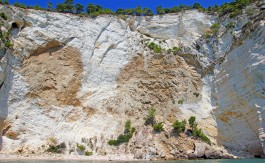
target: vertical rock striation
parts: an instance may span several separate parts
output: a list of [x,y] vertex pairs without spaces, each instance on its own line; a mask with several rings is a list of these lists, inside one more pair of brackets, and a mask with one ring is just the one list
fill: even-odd
[[[265,62],[265,49],[264,42],[265,30],[262,12],[258,12],[252,17],[244,14],[232,19],[226,17],[220,18],[193,10],[168,15],[148,17],[129,17],[125,20],[115,16],[105,15],[94,18],[42,11],[26,10],[0,5],[0,11],[7,15],[8,19],[3,28],[11,33],[13,48],[2,48],[0,55],[0,142],[3,153],[31,153],[40,154],[45,152],[51,142],[66,143],[64,154],[78,154],[76,143],[82,144],[96,155],[111,155],[120,154],[131,155],[135,158],[163,158],[167,159],[203,157],[212,158],[224,157],[226,150],[237,156],[264,155],[264,126],[265,86],[264,82]],[[177,136],[172,133],[172,124],[176,119],[181,120],[187,119],[191,116],[196,116],[198,125],[211,140],[212,146],[203,144],[199,139],[194,139],[184,134]],[[130,142],[117,147],[109,146],[107,140],[115,138],[124,131],[124,122],[130,119],[137,132],[132,138]],[[144,125],[148,111],[151,107],[155,107],[157,111],[156,120],[164,123],[164,132],[160,134],[153,132],[152,127]],[[202,36],[210,29],[212,23],[220,22],[221,28],[217,36],[206,38]],[[153,42],[157,44],[165,51],[158,54],[147,46]],[[233,21],[236,26],[227,30],[226,25]],[[178,52],[171,52],[174,47],[178,47]],[[247,22],[252,20],[251,25]]]

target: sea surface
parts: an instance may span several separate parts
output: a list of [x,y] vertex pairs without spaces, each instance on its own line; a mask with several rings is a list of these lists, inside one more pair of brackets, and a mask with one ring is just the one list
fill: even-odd
[[0,159],[0,163],[101,163],[105,162],[114,163],[265,163],[265,159],[247,159],[233,160],[229,160],[221,159],[219,160],[194,160],[176,161],[57,161],[59,160],[54,161],[48,160],[50,161],[38,160],[15,160],[1,161]]

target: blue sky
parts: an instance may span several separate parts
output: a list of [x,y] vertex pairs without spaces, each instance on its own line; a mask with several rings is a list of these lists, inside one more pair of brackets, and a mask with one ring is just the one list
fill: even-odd
[[[169,7],[176,6],[182,4],[191,5],[195,3],[196,2],[200,3],[202,6],[206,7],[210,6],[215,5],[215,4],[220,5],[226,2],[230,2],[233,0],[74,0],[75,3],[80,3],[84,5],[85,6],[89,3],[99,4],[100,5],[106,8],[111,8],[109,9],[115,10],[119,8],[134,8],[139,5],[143,7],[147,7],[155,11],[155,9],[158,5],[162,5],[164,7]],[[63,0],[9,0],[10,3],[18,2],[23,3],[26,5],[34,5],[38,4],[42,7],[47,7],[47,2],[51,2],[53,3],[55,8],[55,4],[62,3],[65,1]]]

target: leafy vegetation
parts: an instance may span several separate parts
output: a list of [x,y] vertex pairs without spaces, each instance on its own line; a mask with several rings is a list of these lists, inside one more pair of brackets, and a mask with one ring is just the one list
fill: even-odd
[[184,102],[183,98],[182,100],[181,98],[179,101],[178,99],[178,104],[183,104]]
[[219,25],[221,24],[216,23],[214,24],[210,27],[210,28],[213,34],[217,34],[218,33],[221,26]]
[[153,125],[157,122],[155,120],[156,109],[155,108],[151,108],[148,112],[148,115],[146,119],[145,120],[145,124],[148,125]]
[[14,6],[22,8],[25,8],[23,9],[27,8],[26,5],[25,5],[22,3],[16,2],[15,1]]
[[196,121],[196,117],[192,116],[191,116],[188,121],[189,121],[189,126],[193,129],[197,126],[196,122],[194,121]]
[[117,146],[123,143],[129,142],[129,141],[132,137],[133,133],[135,132],[135,128],[131,126],[131,121],[129,120],[127,120],[125,124],[125,127],[124,134],[120,134],[116,140],[112,140],[114,139],[108,141],[108,144],[111,145]]
[[156,110],[155,108],[151,108],[148,112],[148,114],[145,120],[145,125],[151,125],[153,127],[154,131],[159,132],[163,131],[164,130],[164,126],[163,122],[156,123],[155,114],[156,116]]
[[84,155],[85,153],[85,156],[92,156],[93,154],[93,152],[89,151],[85,151]]
[[0,15],[0,17],[4,19],[5,20],[7,20],[7,15],[6,17],[5,13],[1,12]]
[[8,0],[0,0],[0,4],[4,4],[8,5],[9,4]]
[[181,121],[181,122],[177,120],[173,123],[172,127],[173,125],[173,129],[176,133],[180,134],[178,133],[185,132],[186,128],[186,124],[187,124],[186,120]]
[[230,29],[235,27],[235,24],[232,22],[231,22],[226,25],[226,29]]
[[[2,12],[0,14],[0,24],[1,22],[0,27],[0,39],[3,44],[4,42],[4,44],[6,48],[10,48],[14,45],[11,43],[11,39],[10,36],[11,36],[10,32],[7,31],[7,32],[1,30],[1,26],[6,22],[7,22],[8,18],[6,14]],[[1,3],[3,3],[2,0]]]
[[86,150],[86,147],[83,145],[77,143],[76,145],[79,150],[83,152]]
[[160,132],[164,130],[163,123],[164,122],[160,122],[153,125],[153,127],[154,131],[159,132]]
[[189,121],[189,125],[192,129],[192,134],[194,137],[198,137],[199,138],[203,141],[209,144],[211,143],[209,138],[203,133],[201,129],[197,127],[196,118],[197,117],[191,116],[188,121]]
[[172,51],[174,54],[179,52],[180,50],[181,52],[181,48],[179,47],[173,47]]
[[192,132],[193,136],[198,137],[203,141],[209,144],[211,144],[210,139],[204,134],[200,128],[195,127]]
[[[232,18],[240,14],[245,7],[254,1],[255,0],[236,0],[229,3],[224,3],[224,4],[220,6],[214,5],[216,6],[210,6],[207,8],[202,7],[199,3],[194,3],[194,4],[190,6],[184,5],[174,6],[170,8],[163,8],[162,6],[158,6],[156,9],[157,14],[162,15],[162,14],[173,13],[183,12],[183,11],[192,9],[196,9],[201,12],[208,12],[206,13],[211,14],[218,13],[220,17],[221,16],[228,14]],[[110,9],[106,8],[101,7],[103,6],[89,3],[86,7],[86,14],[93,17],[103,14],[110,14],[125,15],[148,16],[152,16],[155,14],[148,8],[142,8],[140,5],[135,8],[122,9],[122,8],[116,10],[115,12]],[[29,9],[44,10],[62,12],[67,13],[80,14],[85,15],[84,11],[84,6],[80,4],[75,4],[73,0],[66,0],[62,3],[60,3],[56,5],[56,9],[54,11],[53,7],[53,3],[49,2],[48,1],[47,8],[43,8],[38,5],[32,6],[27,6],[21,3],[15,2],[14,5],[21,8]],[[2,4],[9,4],[7,0],[0,0],[1,5]],[[249,11],[248,13],[254,13],[250,11]]]
[[62,152],[66,147],[65,143],[64,142],[58,145],[49,145],[49,148],[45,151],[49,152],[54,153],[62,153]]
[[229,17],[232,18],[242,13],[242,9],[243,9],[255,0],[236,0],[230,3],[225,3],[219,7],[218,8],[218,12],[220,17],[225,15],[229,14]]
[[148,47],[156,53],[161,53],[163,50],[161,46],[153,42],[152,42],[148,44]]
[[10,40],[8,40],[5,42],[5,46],[8,48],[12,47],[13,45]]

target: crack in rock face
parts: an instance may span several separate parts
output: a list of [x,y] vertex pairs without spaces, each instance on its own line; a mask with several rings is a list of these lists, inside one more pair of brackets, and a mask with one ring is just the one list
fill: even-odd
[[41,106],[58,105],[56,106],[65,105],[70,105],[77,106],[81,105],[80,101],[77,99],[76,95],[81,85],[81,74],[83,70],[82,62],[80,57],[80,53],[78,49],[70,46],[60,47],[57,42],[48,43],[47,46],[36,50],[28,59],[24,60],[23,64],[23,68],[21,70],[22,75],[23,75],[28,83],[29,89],[27,96],[29,98],[36,99],[34,98],[40,99],[39,104]]

